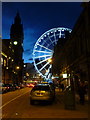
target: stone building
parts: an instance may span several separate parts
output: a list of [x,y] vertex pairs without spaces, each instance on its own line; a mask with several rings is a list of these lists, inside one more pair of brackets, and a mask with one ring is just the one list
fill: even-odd
[[1,60],[2,68],[2,82],[5,83],[15,83],[19,84],[21,81],[21,84],[23,79],[22,79],[23,63],[22,55],[23,53],[23,41],[24,37],[23,30],[23,25],[21,23],[21,19],[19,13],[17,13],[14,20],[14,24],[11,25],[10,34],[10,39],[2,39],[2,53],[1,51],[2,56]]
[[[54,62],[57,62],[58,66],[57,71],[58,69],[58,72],[61,77],[61,81],[65,81],[68,83],[65,85],[70,85],[70,83],[73,83],[72,86],[75,85],[76,89],[77,89],[78,82],[80,81],[84,81],[89,82],[90,80],[90,2],[87,3],[84,3],[82,4],[83,8],[83,10],[76,23],[74,27],[70,36],[63,46],[59,48],[59,53],[57,50],[56,53],[57,55],[57,51],[58,53],[57,57],[56,57]],[[63,74],[67,74],[67,77],[65,78],[62,77]]]
[[13,55],[13,51],[11,50],[10,43],[10,39],[2,39],[2,50],[1,54],[2,54],[1,60],[2,68],[2,82],[5,83],[12,83],[12,77],[13,71],[12,73],[13,67],[13,62],[14,60],[12,56]]

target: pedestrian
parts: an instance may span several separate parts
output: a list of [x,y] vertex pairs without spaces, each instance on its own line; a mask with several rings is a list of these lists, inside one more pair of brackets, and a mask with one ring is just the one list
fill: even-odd
[[80,104],[84,105],[85,101],[85,92],[86,94],[85,86],[84,82],[80,82],[78,90],[80,100]]

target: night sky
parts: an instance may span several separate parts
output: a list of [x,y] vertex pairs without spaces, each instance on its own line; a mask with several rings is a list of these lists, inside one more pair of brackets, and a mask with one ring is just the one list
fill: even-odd
[[10,37],[10,28],[13,22],[14,22],[14,18],[16,15],[17,11],[19,11],[22,23],[23,23],[24,33],[24,37],[23,46],[24,50],[23,57],[25,63],[30,62],[32,62],[32,56],[33,48],[37,40],[42,34],[50,29],[58,27],[64,27],[68,28],[73,29],[74,25],[83,9],[80,2],[60,2],[40,2],[7,2],[3,2],[2,5],[2,38],[5,39],[9,39]]

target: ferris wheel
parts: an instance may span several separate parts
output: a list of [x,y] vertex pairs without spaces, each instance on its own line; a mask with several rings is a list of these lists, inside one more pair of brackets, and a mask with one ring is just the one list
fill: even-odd
[[60,28],[54,28],[47,31],[39,37],[39,38],[35,44],[33,51],[33,59],[35,68],[41,77],[42,77],[47,80],[48,78],[49,80],[52,76],[51,70],[52,66],[51,61],[52,63],[52,58],[54,50],[54,46],[56,45],[58,40],[61,38],[65,38],[65,31],[69,31],[67,32],[71,33],[71,29],[66,28],[62,27],[58,27]]

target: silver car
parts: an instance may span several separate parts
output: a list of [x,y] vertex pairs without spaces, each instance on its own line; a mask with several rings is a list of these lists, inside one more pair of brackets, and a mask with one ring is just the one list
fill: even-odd
[[55,97],[55,91],[49,86],[51,85],[45,84],[37,84],[39,85],[35,85],[32,89],[30,93],[30,104],[34,104],[35,101],[48,101],[52,103]]

